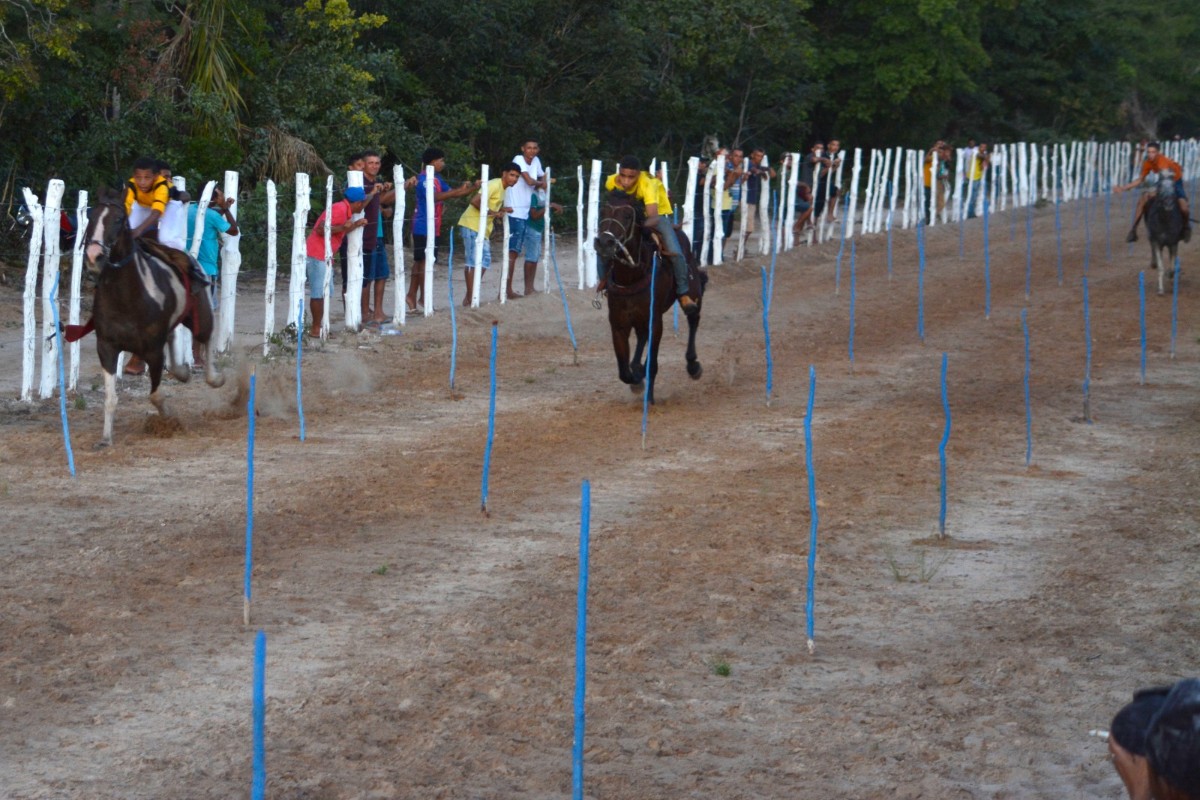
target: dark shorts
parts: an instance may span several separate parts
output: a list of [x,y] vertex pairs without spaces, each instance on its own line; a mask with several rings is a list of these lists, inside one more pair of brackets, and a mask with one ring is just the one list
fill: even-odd
[[386,281],[390,275],[386,244],[380,242],[375,250],[363,253],[363,282]]
[[[428,237],[424,235],[413,234],[412,237],[414,262],[424,263]],[[436,237],[434,238],[434,261],[436,262],[439,248]]]

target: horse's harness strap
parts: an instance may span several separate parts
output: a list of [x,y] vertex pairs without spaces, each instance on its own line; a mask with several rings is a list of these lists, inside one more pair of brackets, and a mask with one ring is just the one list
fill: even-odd
[[648,288],[653,276],[653,272],[648,269],[636,283],[626,286],[615,282],[610,274],[608,281],[608,292],[620,296],[625,296],[639,294]]

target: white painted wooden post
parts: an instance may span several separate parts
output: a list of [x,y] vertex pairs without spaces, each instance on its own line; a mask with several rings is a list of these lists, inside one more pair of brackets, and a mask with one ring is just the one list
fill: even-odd
[[[485,246],[489,246],[486,235],[489,206],[489,167],[486,163],[481,168],[481,186],[478,229],[475,245],[474,259],[475,267],[472,274],[472,286],[468,287],[471,292],[471,308],[478,308],[480,304],[483,250]],[[507,260],[507,251],[502,255]],[[452,274],[449,280],[453,280]]]
[[954,184],[952,188],[951,196],[953,205],[952,218],[955,222],[962,218],[964,212],[963,205],[965,201],[963,194],[964,188],[963,183],[965,154],[963,148],[955,148],[956,157],[955,162]]
[[[320,329],[320,337],[323,341],[327,339],[331,330],[332,297],[334,281],[332,237],[332,209],[334,201],[333,182],[333,175],[328,175],[326,179],[325,194],[325,214],[323,222],[323,227],[325,266],[323,282],[323,295],[324,299]],[[359,241],[359,262],[361,268],[361,235]],[[347,254],[347,263],[349,258]]]
[[861,234],[869,233],[873,208],[875,176],[877,169],[877,162],[878,150],[872,149],[870,153],[866,189],[863,212],[863,217],[860,229]]
[[[88,195],[87,191],[79,191],[76,220],[76,233],[73,251],[68,324],[78,325],[80,321],[81,297],[81,288],[85,242],[84,237],[87,226],[87,207]],[[77,389],[80,362],[80,346],[81,342],[78,340],[69,344],[70,352],[70,364],[67,385],[72,392]]]
[[1039,198],[1038,183],[1038,177],[1039,169],[1045,169],[1039,162],[1037,145],[1034,143],[1029,143],[1029,204],[1035,207]]
[[407,308],[406,297],[406,265],[404,249],[403,229],[406,211],[406,191],[404,187],[404,174],[402,165],[397,164],[394,168],[393,179],[395,190],[395,203],[392,224],[393,248],[393,262],[395,266],[394,291],[394,304],[393,325],[405,325]]
[[[905,190],[905,200],[902,213],[902,228],[906,230],[910,227],[910,213],[915,201],[914,192],[917,186],[914,177],[919,178],[920,174],[913,171],[919,157],[918,151],[908,150],[906,157]],[[920,208],[919,201],[915,207]]]
[[[424,266],[423,316],[428,317],[434,313],[434,280],[435,272],[434,266],[436,238],[436,224],[435,189],[436,177],[434,168],[431,164],[425,166],[425,179],[424,183],[426,218],[426,238]],[[449,234],[452,239],[454,234],[452,226]]]
[[[344,325],[347,330],[356,331],[360,329],[363,323],[361,311],[361,300],[364,268],[363,259],[363,244],[364,228],[357,228],[348,233],[345,240],[347,244],[347,283],[344,298],[344,308],[345,314]],[[347,171],[347,186],[362,188],[364,183],[362,171]],[[358,220],[365,218],[365,209],[352,215],[351,219]],[[326,302],[327,310],[330,304]],[[330,216],[327,212],[327,221]]]
[[65,184],[61,179],[52,179],[48,185],[43,213],[44,254],[42,273],[42,294],[41,375],[39,394],[42,399],[52,396],[54,390],[58,360],[58,338],[55,334],[55,317],[54,310],[58,300],[55,294],[56,284],[61,268],[59,234],[61,227],[61,207]]
[[682,205],[683,211],[681,226],[690,241],[693,237],[694,225],[693,225],[695,210],[695,193],[698,176],[699,157],[693,156],[688,159],[688,177],[686,183],[686,191]]
[[847,211],[848,217],[845,221],[844,227],[848,234],[852,239],[854,233],[859,186],[861,171],[862,152],[861,148],[855,148],[854,157],[854,162],[851,179],[851,190],[849,210]]
[[[501,275],[500,280],[499,302],[503,305],[507,302],[507,293],[506,289],[508,276],[510,270],[509,261],[509,239],[511,235],[510,221],[506,213],[502,219]],[[488,245],[490,248],[490,241]]]
[[[812,183],[810,187],[810,192],[813,212],[810,217],[810,223],[813,233],[805,237],[810,247],[814,241],[820,232],[821,218],[828,209],[822,208],[822,216],[816,213],[821,191],[825,188],[821,180],[822,164],[814,164]],[[822,155],[826,154],[823,150]]]
[[595,245],[595,240],[598,235],[600,197],[602,177],[602,163],[598,160],[593,160],[591,165],[590,178],[588,189],[587,234],[585,245],[585,275],[587,288],[594,287],[598,282]]
[[798,176],[800,172],[802,154],[794,151],[790,156],[790,165],[787,172],[787,187],[785,204],[786,215],[782,229],[782,250],[787,251],[793,248],[795,244],[794,239],[795,214],[796,200],[798,188]]
[[703,216],[705,228],[703,233],[700,260],[702,265],[708,265],[710,258],[713,232],[712,227],[712,189],[714,178],[714,162],[710,162],[710,166],[706,174],[701,196],[701,212]]
[[894,160],[891,185],[888,200],[888,209],[884,219],[884,230],[891,228],[897,203],[897,197],[900,192],[901,163],[904,152],[903,148],[896,148],[894,154]]
[[[227,352],[231,346],[235,327],[237,281],[241,263],[240,244],[240,236],[225,235],[222,240],[220,269],[221,279],[221,299],[218,317],[218,340],[216,350],[219,353]],[[224,191],[226,198],[238,198],[239,178],[237,171],[225,171]],[[235,221],[238,215],[239,206],[236,202],[229,210]]]
[[[741,184],[741,192],[737,210],[739,222],[738,237],[737,242],[735,259],[739,261],[743,260],[745,253],[747,218],[748,207],[746,203],[746,199],[748,195],[746,179],[744,175]],[[743,161],[743,168],[744,170],[745,161]]]
[[547,294],[551,291],[552,283],[550,276],[555,267],[551,257],[552,211],[550,207],[552,192],[551,167],[545,167],[545,180],[546,184],[544,201],[545,213],[543,219],[543,243],[542,248],[543,280],[544,290]]
[[773,229],[771,233],[774,243],[774,249],[777,254],[782,251],[786,240],[784,233],[785,226],[791,223],[793,211],[793,202],[788,193],[789,179],[789,173],[793,168],[790,153],[784,152],[781,157],[779,172],[779,187],[776,201],[777,205]]
[[43,210],[36,196],[26,187],[24,191],[25,203],[31,218],[30,250],[27,262],[27,268],[23,299],[24,332],[21,401],[32,403],[33,382],[36,360],[38,332],[36,321],[36,285],[43,241],[43,229],[44,223]]
[[1043,144],[1041,152],[1041,189],[1040,198],[1049,198],[1048,183],[1048,172],[1047,168],[1049,164],[1047,146]]
[[[758,218],[756,229],[758,236],[758,248],[760,254],[765,255],[770,251],[770,237],[774,235],[771,223],[772,183],[769,171],[761,177],[759,203],[757,208]],[[779,215],[779,209],[775,208],[775,214]],[[778,199],[776,195],[775,202],[778,206]]]
[[[309,188],[309,176],[305,173],[295,173],[295,205],[293,215],[293,228],[289,290],[289,298],[288,325],[295,325],[298,336],[302,334],[305,323],[303,311],[299,308],[305,295],[306,271],[307,264],[306,259],[307,218],[310,207]],[[202,198],[201,205],[197,212],[196,221],[196,233],[192,248],[198,250],[201,231],[201,221],[207,202]]]
[[582,291],[585,287],[586,275],[585,262],[586,258],[584,210],[585,184],[582,165],[577,165],[577,201],[576,205],[577,219],[577,241],[576,248],[578,279],[578,289]]
[[264,304],[264,329],[263,352],[264,358],[269,354],[270,338],[274,332],[276,287],[278,263],[277,250],[277,195],[276,186],[273,180],[268,179],[266,186],[267,202],[267,249],[266,280]]
[[[173,200],[168,203],[167,210],[160,219],[159,230],[159,241],[177,249],[186,250],[187,230],[187,208],[181,201]],[[172,331],[168,344],[171,349],[171,358],[174,363],[186,365],[189,369],[193,363],[192,352],[192,333],[185,325],[179,324]],[[186,179],[181,176],[172,176],[173,187],[179,192],[186,192]]]
[[719,265],[723,264],[723,251],[725,235],[723,218],[724,205],[726,156],[720,153],[714,162],[715,167],[713,204],[714,208],[713,253],[713,265]]

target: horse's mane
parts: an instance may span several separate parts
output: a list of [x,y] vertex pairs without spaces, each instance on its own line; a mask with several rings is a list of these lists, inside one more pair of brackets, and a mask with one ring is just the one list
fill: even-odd
[[618,188],[614,188],[608,193],[607,202],[612,205],[619,206],[629,206],[633,207],[636,213],[636,220],[639,225],[645,220],[645,206],[643,202],[635,196],[628,193]]

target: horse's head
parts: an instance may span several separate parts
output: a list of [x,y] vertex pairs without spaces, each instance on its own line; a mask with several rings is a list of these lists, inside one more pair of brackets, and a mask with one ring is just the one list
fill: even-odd
[[632,197],[618,190],[613,190],[601,210],[598,228],[599,233],[594,243],[597,254],[606,264],[616,259],[629,262],[629,266],[636,266],[636,260],[629,251],[636,248],[639,237],[639,228],[643,215],[639,211],[638,205]]
[[97,273],[109,262],[112,251],[129,235],[123,199],[118,191],[105,187],[97,192],[96,200],[89,211],[87,227],[85,231],[85,261],[89,270]]
[[1175,182],[1173,170],[1165,169],[1159,172],[1156,184],[1156,193],[1161,198],[1175,198]]

